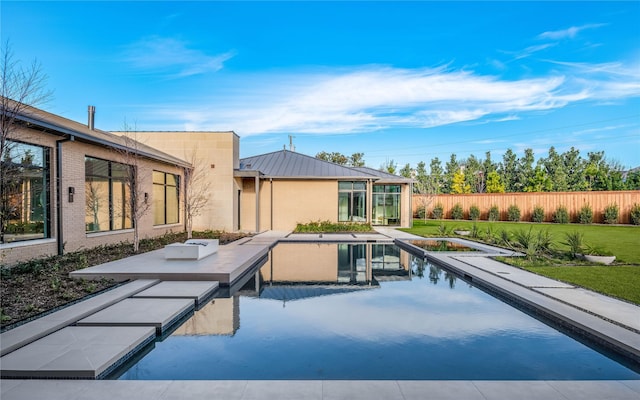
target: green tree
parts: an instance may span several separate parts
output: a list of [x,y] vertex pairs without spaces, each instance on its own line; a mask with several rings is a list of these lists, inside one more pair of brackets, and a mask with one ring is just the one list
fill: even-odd
[[465,174],[461,168],[454,174],[452,181],[451,189],[451,193],[456,194],[471,193],[471,186],[465,182]]
[[365,166],[364,155],[364,153],[358,152],[352,154],[349,158],[349,165],[353,167],[361,167]]
[[529,180],[525,189],[526,192],[548,192],[552,190],[552,184],[551,180],[547,174],[546,169],[541,166],[537,166],[534,171],[533,176],[529,178]]
[[408,163],[399,171],[400,175],[406,178],[412,178],[413,173],[413,169],[411,167],[409,163]]
[[[430,189],[435,195],[443,193],[444,187],[444,171],[442,167],[441,162],[438,157],[436,157],[430,161],[430,174],[428,178]],[[420,176],[419,169],[417,176]]]
[[626,176],[624,181],[626,190],[640,190],[640,168],[636,168],[636,169],[629,171]]
[[468,185],[473,193],[483,193],[485,190],[485,181],[484,168],[482,162],[478,159],[472,154],[466,159],[464,163],[465,167],[465,184]]
[[565,167],[565,171],[567,176],[567,187],[569,191],[581,191],[586,189],[587,185],[585,177],[584,164],[584,160],[581,158],[579,150],[572,147],[570,149],[562,154]]
[[397,170],[397,163],[395,163],[393,159],[385,161],[382,165],[381,164],[380,170],[391,174],[395,174]]
[[515,154],[511,149],[507,149],[507,150],[503,156],[503,160],[500,164],[498,170],[501,180],[505,187],[505,192],[513,192],[517,190],[515,185],[517,180],[517,158]]
[[501,182],[501,178],[497,171],[490,171],[487,177],[486,188],[486,193],[505,193],[505,185]]
[[553,146],[548,150],[548,157],[540,160],[540,162],[544,167],[552,183],[552,191],[567,191],[568,189],[566,169],[562,156],[557,152]]
[[460,167],[456,154],[451,154],[450,159],[445,165],[444,179],[443,186],[443,193],[452,193],[452,188],[454,175],[457,173]]
[[526,191],[529,182],[533,179],[535,174],[533,164],[535,160],[534,154],[532,149],[528,148],[529,149],[525,149],[523,157],[519,159],[517,164],[516,181],[514,188],[516,192],[522,192]]

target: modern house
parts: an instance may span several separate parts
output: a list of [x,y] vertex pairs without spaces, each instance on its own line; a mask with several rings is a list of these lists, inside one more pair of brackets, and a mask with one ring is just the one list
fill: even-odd
[[0,263],[7,265],[18,261],[124,241],[131,241],[133,237],[132,196],[138,196],[140,207],[149,211],[140,216],[138,226],[140,237],[158,236],[170,231],[183,231],[184,224],[182,192],[185,170],[192,167],[189,163],[141,143],[94,128],[92,107],[88,125],[81,124],[38,109],[21,105],[3,112],[3,118],[10,120],[5,150],[1,158],[2,177]]
[[147,211],[139,216],[137,227],[141,238],[158,236],[171,231],[182,231],[185,227],[185,201],[188,193],[186,177],[198,173],[202,178],[192,185],[205,188],[206,203],[194,219],[193,228],[232,231],[292,230],[300,223],[322,220],[337,222],[367,222],[373,225],[409,227],[412,219],[411,201],[412,181],[366,167],[351,168],[324,161],[302,154],[284,150],[243,159],[239,159],[239,136],[232,132],[105,132],[94,128],[94,108],[90,106],[88,124],[83,124],[31,107],[21,106],[20,111],[12,115],[6,150],[2,156],[2,203],[0,239],[0,263],[6,265],[23,260],[119,242],[132,241],[134,218],[132,203]]
[[322,220],[337,222],[367,222],[375,225],[407,227],[411,225],[412,216],[411,205],[412,180],[364,167],[355,168],[343,166],[291,151],[282,150],[276,152],[240,159],[240,167],[234,175],[241,180],[240,205],[240,227],[244,230],[289,230],[295,228],[296,224]]

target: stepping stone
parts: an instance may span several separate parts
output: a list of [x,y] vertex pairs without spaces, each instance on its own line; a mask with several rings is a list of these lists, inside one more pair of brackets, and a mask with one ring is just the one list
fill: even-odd
[[193,299],[180,299],[131,298],[126,299],[88,317],[78,321],[77,326],[154,326],[160,336],[168,329],[178,321],[193,311],[195,307]]
[[164,281],[133,296],[135,298],[188,298],[195,299],[196,305],[197,306],[204,300],[209,299],[219,287],[219,283],[216,281],[211,282],[203,281]]
[[1,372],[1,378],[83,378],[98,379],[104,377],[134,354],[141,350],[155,339],[156,333],[154,327],[81,327],[73,326],[64,328],[0,358]]

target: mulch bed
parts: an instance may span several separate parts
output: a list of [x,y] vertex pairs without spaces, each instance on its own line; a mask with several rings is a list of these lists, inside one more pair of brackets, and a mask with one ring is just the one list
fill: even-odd
[[[116,245],[106,246],[40,259],[33,260],[10,267],[3,267],[0,276],[0,317],[2,330],[9,329],[29,320],[34,319],[56,309],[119,284],[111,280],[93,280],[73,279],[69,277],[69,272],[134,255],[132,243],[124,243]],[[161,248],[167,244],[186,241],[186,233],[178,233],[165,235],[157,238],[142,240],[138,254]],[[221,244],[225,244],[247,236],[247,234],[209,231],[207,232],[194,232],[194,238],[218,238]]]

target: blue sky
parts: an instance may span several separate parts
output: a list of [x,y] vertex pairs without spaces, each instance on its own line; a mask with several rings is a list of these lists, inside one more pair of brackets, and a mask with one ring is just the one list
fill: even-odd
[[585,158],[588,152],[603,150],[608,159],[632,168],[640,164],[640,2],[206,2],[41,2],[1,1],[1,41],[9,40],[16,58],[28,63],[37,58],[48,77],[48,87],[55,92],[52,100],[41,108],[77,121],[86,121],[87,104],[96,105],[96,128],[121,131],[125,120],[139,130],[234,130],[241,138],[241,157],[281,150],[292,134],[297,151],[314,156],[318,151],[364,152],[367,165],[376,168],[388,160],[411,165],[437,157],[446,162],[452,152],[462,159],[472,153],[483,159],[487,150],[497,162],[508,147],[520,155],[529,147],[541,158],[552,145],[562,152],[574,145]]

